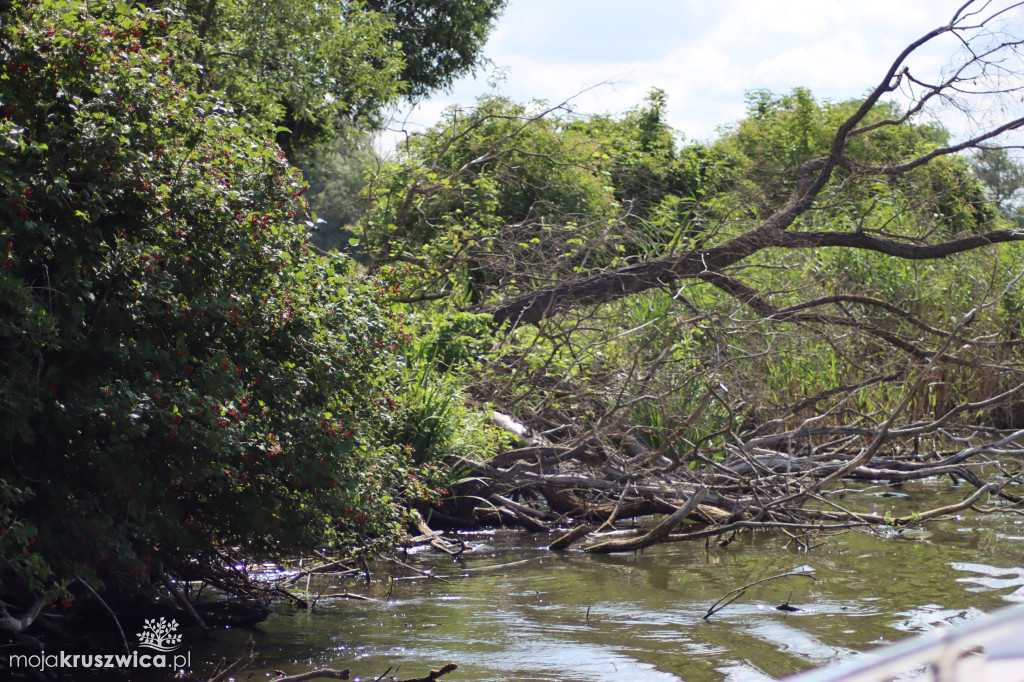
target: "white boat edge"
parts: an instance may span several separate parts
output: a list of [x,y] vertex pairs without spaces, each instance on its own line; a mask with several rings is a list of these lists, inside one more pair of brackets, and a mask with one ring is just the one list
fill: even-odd
[[815,669],[783,678],[781,682],[881,682],[892,679],[943,682],[1024,682],[1024,603],[989,614],[961,626],[944,628],[871,650],[858,659]]

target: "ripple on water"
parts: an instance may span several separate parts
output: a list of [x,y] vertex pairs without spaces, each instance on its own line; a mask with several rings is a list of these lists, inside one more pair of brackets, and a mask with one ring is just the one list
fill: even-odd
[[714,669],[723,676],[723,682],[774,682],[775,678],[763,672],[748,662],[740,662],[723,666]]
[[980,563],[952,562],[951,567],[960,571],[975,573],[979,575],[961,577],[955,580],[959,583],[973,583],[975,586],[965,588],[968,592],[979,592],[1016,588],[1013,592],[1003,595],[1003,599],[1009,602],[1024,603],[1024,568],[1018,567],[1000,568]]
[[984,615],[984,611],[971,607],[964,609],[955,609],[945,608],[938,604],[928,603],[909,611],[899,612],[893,615],[899,619],[892,626],[898,630],[910,633],[926,633],[952,626],[957,626],[976,619]]
[[[191,655],[209,670],[223,657],[237,658],[248,650],[251,635],[262,655],[256,677],[280,668],[296,674],[317,667],[350,667],[366,681],[400,665],[399,677],[419,675],[450,660],[460,665],[451,682],[637,680],[703,682],[766,682],[820,663],[856,657],[853,653],[900,637],[970,621],[1005,601],[1024,601],[1024,569],[1021,565],[1024,519],[1006,513],[932,523],[884,538],[864,532],[833,537],[814,552],[789,551],[784,537],[766,533],[741,535],[728,545],[665,545],[634,554],[610,557],[544,550],[549,538],[494,532],[464,536],[473,546],[458,561],[423,550],[409,561],[448,582],[394,569],[394,573],[416,578],[396,584],[388,600],[389,581],[375,581],[370,587],[343,585],[325,591],[364,590],[378,602],[333,601],[319,603],[314,614],[283,607],[254,631],[227,631],[206,649],[196,638]],[[966,490],[939,483],[904,487],[915,498],[879,494],[859,502],[901,515],[912,512],[914,499],[936,506],[961,500]],[[708,620],[702,619],[709,606],[732,590],[772,575],[812,569],[817,580],[791,579],[760,583]],[[804,611],[783,614],[773,608],[784,601]],[[276,569],[264,565],[255,569],[269,575]]]

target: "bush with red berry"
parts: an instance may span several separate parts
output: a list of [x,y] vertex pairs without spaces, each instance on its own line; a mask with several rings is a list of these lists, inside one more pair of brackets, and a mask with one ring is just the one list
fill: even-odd
[[10,3],[0,13],[0,256],[0,595],[13,608],[28,608],[39,596],[60,594],[75,580],[142,589],[155,561],[175,572],[229,570],[223,548],[253,556],[277,556],[331,542],[370,550],[388,542],[399,527],[401,490],[413,469],[402,449],[377,445],[392,413],[396,354],[407,338],[383,302],[376,282],[354,276],[347,260],[313,255],[307,247],[305,188],[273,142],[274,128],[237,116],[214,95],[198,95],[187,55],[194,44],[187,26],[176,26],[163,15],[119,2],[95,3],[38,0]]

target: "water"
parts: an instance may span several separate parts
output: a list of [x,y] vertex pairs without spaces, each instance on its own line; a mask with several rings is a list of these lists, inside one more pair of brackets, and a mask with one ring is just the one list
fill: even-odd
[[[460,667],[442,680],[506,681],[683,680],[694,682],[766,680],[857,655],[860,651],[910,635],[967,621],[1014,601],[1024,601],[1024,517],[1009,513],[971,514],[885,537],[859,531],[822,539],[820,548],[798,552],[782,535],[745,533],[726,546],[689,543],[657,546],[637,555],[587,555],[579,552],[555,553],[544,549],[551,538],[502,532],[464,536],[474,548],[458,560],[426,553],[411,555],[407,561],[447,579],[398,579],[385,601],[388,584],[312,583],[313,591],[357,590],[380,601],[333,600],[319,603],[313,612],[281,608],[255,630],[228,630],[209,646],[191,645],[193,667],[202,675],[221,657],[240,656],[252,637],[259,655],[253,668],[236,679],[265,679],[269,671],[303,672],[317,667],[348,668],[364,680],[373,680],[390,668],[399,677],[420,676],[451,661]],[[914,503],[949,504],[970,491],[941,481],[914,485],[897,494],[877,487],[845,501],[878,512],[905,513]],[[791,577],[756,586],[706,621],[702,618],[712,604],[730,590],[763,578],[792,571],[811,571],[816,579]],[[396,566],[381,564],[377,569],[401,576],[416,576]],[[787,602],[800,611],[784,612],[774,607]]]

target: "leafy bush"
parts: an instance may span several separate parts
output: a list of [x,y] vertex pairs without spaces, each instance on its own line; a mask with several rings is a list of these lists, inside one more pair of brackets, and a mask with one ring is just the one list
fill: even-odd
[[424,316],[430,322],[422,322],[409,351],[409,365],[403,370],[402,405],[390,436],[391,441],[407,444],[414,463],[426,465],[462,458],[483,460],[509,445],[509,436],[489,422],[487,410],[480,405],[475,409],[467,405],[466,377],[480,368],[490,347],[489,315],[440,312]]
[[140,585],[147,568],[159,558],[172,569],[190,563],[217,566],[216,547],[227,545],[257,554],[278,554],[332,541],[373,548],[397,530],[399,500],[409,474],[405,453],[375,445],[392,411],[396,353],[408,338],[381,301],[383,284],[351,275],[347,260],[314,257],[306,247],[304,185],[272,141],[273,129],[236,116],[214,96],[196,94],[192,69],[178,57],[193,41],[186,28],[173,27],[162,15],[121,4],[40,0],[18,3],[0,14],[0,181],[8,196],[0,206],[0,347],[0,432],[6,453],[0,462],[0,580],[4,600],[21,605],[28,594],[54,593],[75,576]]

